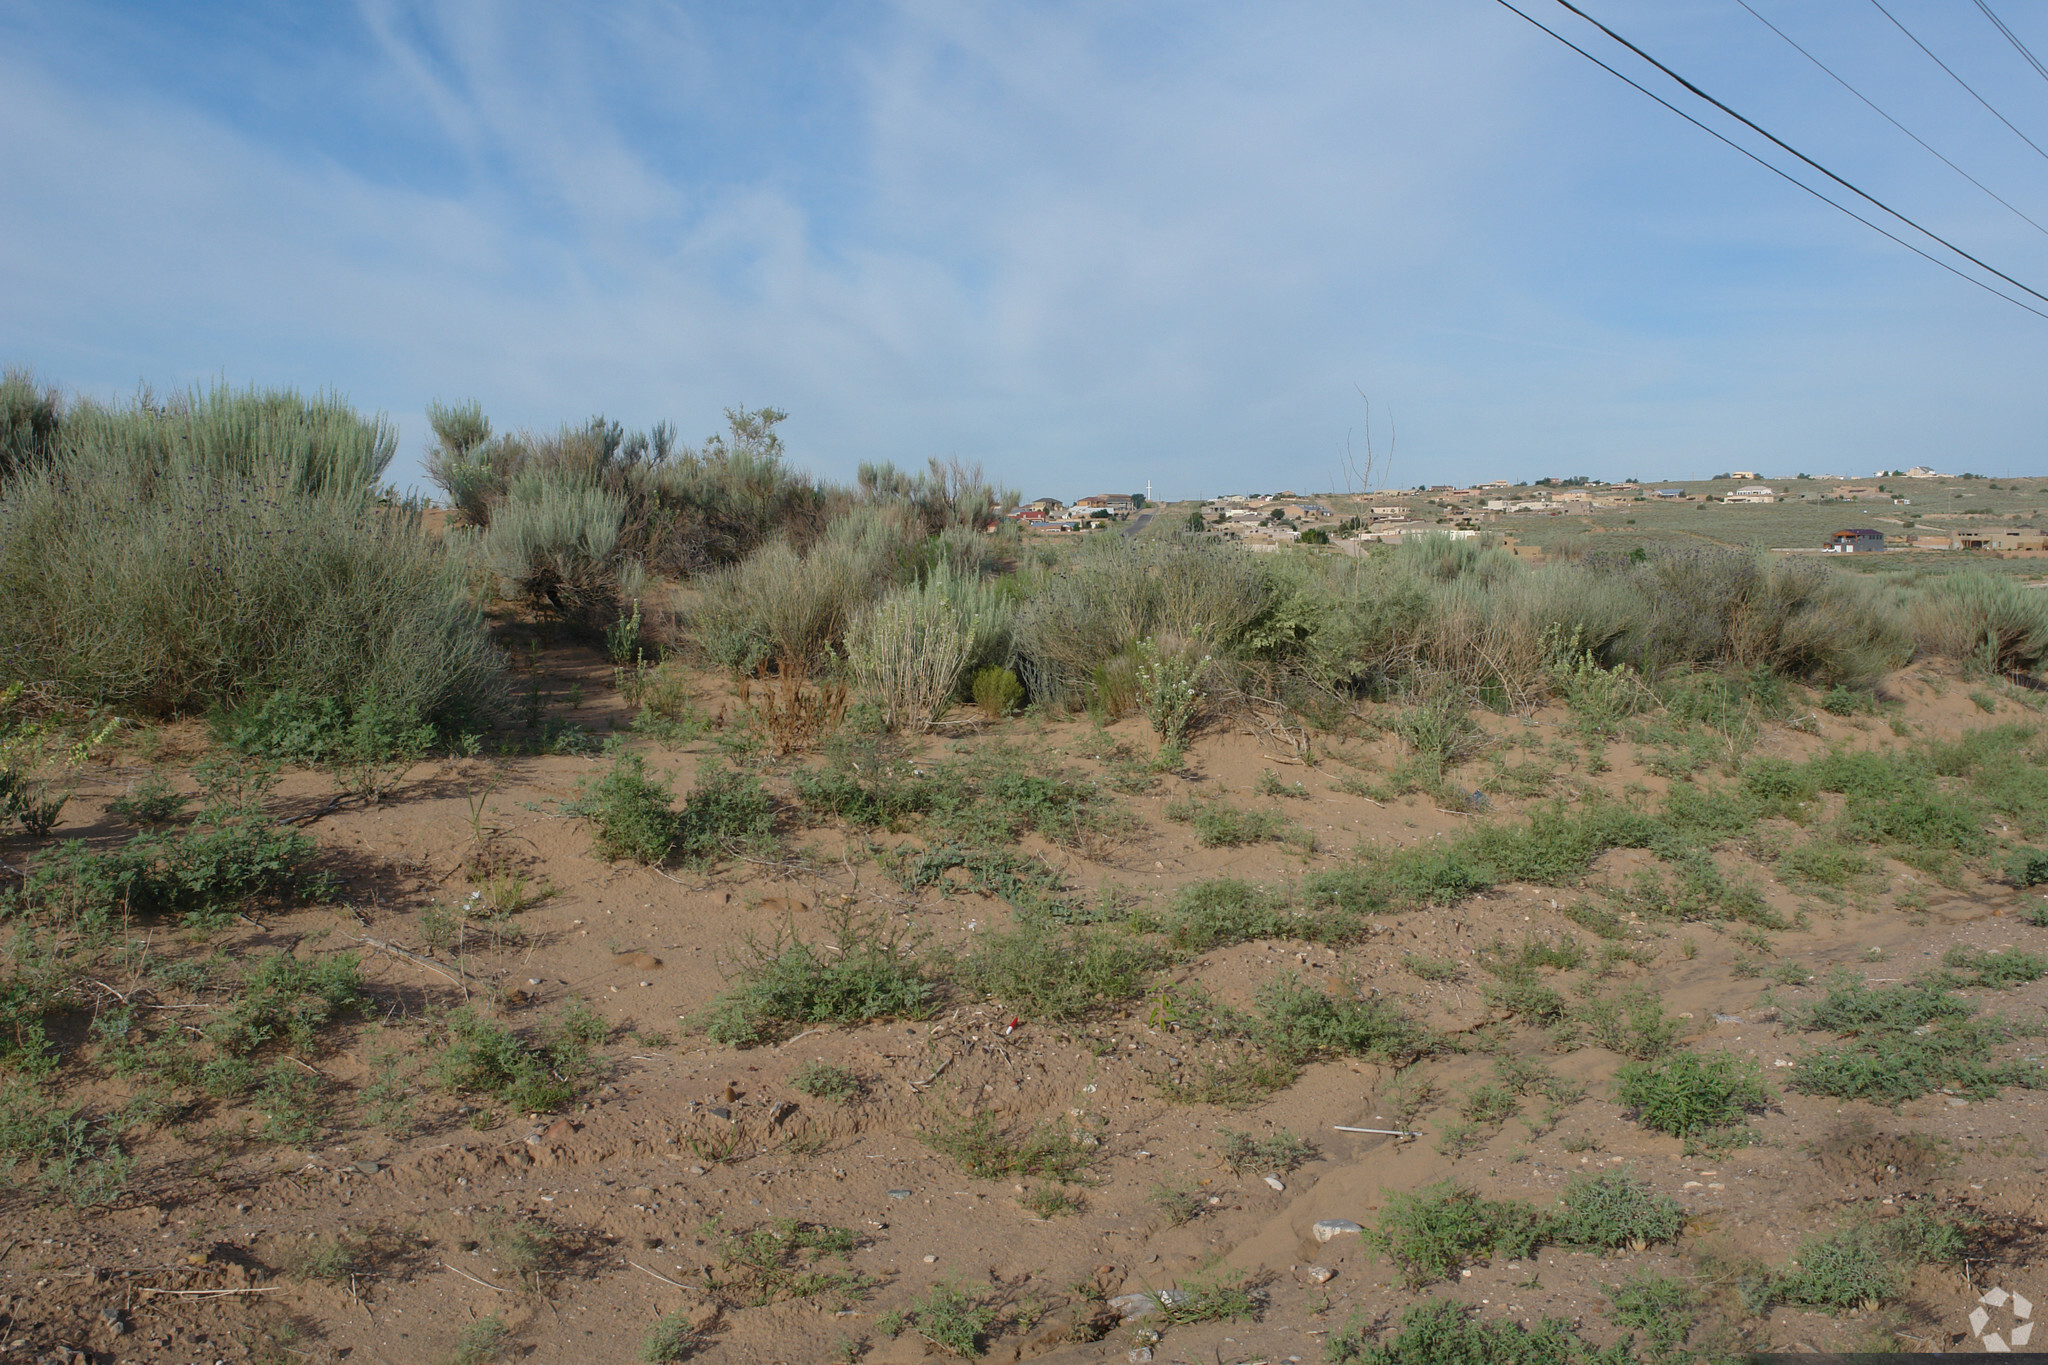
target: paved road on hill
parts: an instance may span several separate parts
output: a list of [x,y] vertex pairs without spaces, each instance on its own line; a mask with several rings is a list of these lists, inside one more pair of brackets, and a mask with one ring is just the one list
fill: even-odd
[[1122,534],[1127,537],[1133,536],[1150,522],[1156,514],[1151,511],[1145,511],[1140,513],[1122,528]]

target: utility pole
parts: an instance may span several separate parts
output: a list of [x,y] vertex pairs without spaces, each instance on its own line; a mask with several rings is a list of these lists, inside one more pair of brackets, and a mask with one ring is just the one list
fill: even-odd
[[1148,506],[1152,500],[1152,482],[1148,478],[1145,495]]

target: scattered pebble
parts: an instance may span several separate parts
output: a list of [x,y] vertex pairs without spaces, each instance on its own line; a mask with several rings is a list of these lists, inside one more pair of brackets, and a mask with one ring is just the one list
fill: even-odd
[[1319,1265],[1309,1266],[1305,1274],[1312,1283],[1319,1284],[1325,1284],[1334,1277],[1335,1273],[1333,1269]]
[[1311,1230],[1318,1243],[1325,1243],[1339,1236],[1362,1234],[1363,1228],[1358,1222],[1340,1219],[1327,1219],[1316,1222]]
[[1278,1176],[1273,1174],[1269,1174],[1263,1177],[1265,1184],[1275,1191],[1284,1191],[1285,1186]]
[[887,1192],[889,1198],[896,1199],[904,1199],[910,1197],[912,1191],[905,1189],[892,1189]]
[[938,1258],[935,1254],[926,1254],[922,1259],[925,1264],[935,1264]]

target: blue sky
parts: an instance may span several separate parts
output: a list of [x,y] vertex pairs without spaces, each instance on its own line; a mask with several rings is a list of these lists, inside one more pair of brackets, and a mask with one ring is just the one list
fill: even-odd
[[[1397,484],[1552,475],[1700,477],[1731,468],[1852,473],[1924,463],[1988,473],[2048,473],[2048,324],[1965,285],[1768,175],[1485,0],[1398,4],[849,3],[653,4],[0,3],[0,361],[97,395],[226,379],[336,389],[402,423],[398,482],[416,481],[428,401],[478,398],[500,427],[549,426],[595,414],[708,435],[727,405],[779,405],[798,462],[841,479],[861,460],[977,459],[1028,496],[1154,486],[1163,498],[1243,488],[1341,486],[1342,452],[1365,453],[1367,393],[1381,472]],[[2048,238],[1983,196],[1854,100],[1729,0],[1593,0],[1590,10],[1847,177],[2048,294]],[[1750,1],[1899,118],[2037,220],[2048,224],[2048,162],[2007,131],[1861,0]],[[1886,0],[1890,8],[2036,141],[2048,147],[2048,87],[1967,0]],[[2038,54],[2048,55],[2048,14],[2029,2],[1992,3]],[[1555,6],[1542,16],[1590,45],[1606,41]]]

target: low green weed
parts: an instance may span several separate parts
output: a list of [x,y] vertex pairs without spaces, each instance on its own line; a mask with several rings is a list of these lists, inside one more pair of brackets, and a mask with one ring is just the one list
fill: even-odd
[[1030,1188],[1019,1200],[1025,1208],[1041,1219],[1049,1220],[1055,1217],[1078,1213],[1082,1207],[1080,1201],[1067,1191],[1054,1186],[1041,1186]]
[[1199,1189],[1180,1182],[1157,1184],[1147,1196],[1148,1202],[1165,1217],[1170,1225],[1176,1227],[1183,1226],[1205,1213],[1210,1207],[1208,1194]]
[[1201,799],[1193,796],[1181,796],[1168,803],[1164,812],[1169,820],[1190,825],[1202,847],[1236,847],[1269,840],[1281,840],[1292,830],[1291,823],[1279,811],[1265,808],[1241,809],[1220,798]]
[[470,1322],[460,1332],[452,1359],[453,1365],[485,1365],[501,1359],[511,1349],[513,1338],[512,1330],[498,1317],[494,1315]]
[[739,1306],[757,1307],[784,1300],[829,1296],[843,1305],[865,1295],[876,1281],[852,1269],[850,1258],[858,1243],[855,1234],[849,1229],[782,1218],[751,1230],[724,1235],[718,1249],[719,1263],[706,1282],[713,1293]]
[[1178,1281],[1174,1289],[1158,1296],[1163,1315],[1168,1322],[1178,1324],[1255,1321],[1263,1311],[1264,1299],[1260,1279],[1218,1264],[1213,1268]]
[[895,873],[906,892],[937,886],[948,895],[962,888],[999,897],[1017,909],[1068,922],[1087,917],[1087,910],[1067,896],[1067,880],[1041,857],[1005,848],[965,849],[953,846],[919,849],[908,843],[882,855],[881,863]]
[[877,1327],[893,1337],[907,1327],[943,1351],[965,1358],[978,1358],[984,1353],[987,1333],[997,1318],[997,1309],[987,1301],[984,1290],[943,1280],[899,1312],[885,1315],[877,1321]]
[[1642,986],[1630,986],[1611,996],[1584,1001],[1572,1011],[1572,1018],[1597,1045],[1636,1061],[1648,1061],[1667,1054],[1675,1047],[1684,1021],[1664,1013],[1661,998]]
[[1510,1317],[1481,1322],[1472,1306],[1450,1299],[1437,1299],[1403,1309],[1398,1332],[1384,1342],[1377,1339],[1379,1317],[1361,1308],[1326,1342],[1325,1360],[1335,1365],[1629,1365],[1635,1358],[1626,1341],[1602,1350],[1579,1338],[1570,1319],[1541,1317],[1528,1327]]
[[1232,1050],[1217,1056],[1205,1057],[1171,1072],[1160,1084],[1160,1095],[1172,1103],[1209,1104],[1228,1109],[1242,1109],[1260,1103],[1293,1084],[1300,1074],[1300,1066],[1260,1050],[1242,1051]]
[[1637,1176],[1621,1170],[1573,1176],[1559,1196],[1558,1206],[1543,1221],[1542,1240],[1555,1245],[1590,1250],[1646,1249],[1649,1245],[1676,1240],[1685,1218],[1678,1201],[1658,1193]]
[[1226,1128],[1219,1130],[1218,1154],[1234,1175],[1242,1176],[1247,1170],[1284,1174],[1320,1155],[1319,1149],[1312,1143],[1285,1129],[1260,1137]]
[[987,1180],[1015,1176],[1071,1182],[1079,1178],[1096,1159],[1096,1148],[1057,1123],[1047,1123],[1021,1133],[1006,1127],[990,1113],[982,1112],[956,1122],[950,1120],[921,1136],[926,1145],[955,1161],[969,1175]]
[[1913,1270],[1923,1263],[1956,1261],[1964,1252],[1964,1240],[1954,1226],[1919,1209],[1885,1221],[1858,1221],[1829,1234],[1807,1237],[1790,1262],[1748,1293],[1752,1304],[1782,1303],[1821,1308],[1839,1314],[1856,1310],[1870,1311],[1903,1295]]
[[2016,949],[1993,951],[1979,950],[1957,945],[1950,948],[1944,956],[1941,970],[1924,978],[1927,982],[1947,989],[1976,988],[2004,990],[2030,983],[2048,973],[2048,958]]
[[30,861],[22,886],[10,895],[18,912],[73,927],[90,935],[104,932],[123,918],[172,919],[194,927],[216,927],[255,898],[288,895],[300,886],[315,849],[312,839],[254,812],[214,804],[181,831],[144,833],[106,851],[94,851],[81,841],[69,841]]
[[972,951],[959,963],[959,980],[965,988],[991,997],[1026,1016],[1048,1022],[1075,1020],[1142,996],[1154,972],[1165,964],[1166,956],[1155,941],[1131,935],[1120,929],[1067,928],[1029,917],[1010,931],[989,930],[978,935]]
[[1367,1234],[1371,1245],[1392,1260],[1406,1285],[1414,1289],[1449,1276],[1467,1263],[1494,1255],[1522,1257],[1532,1253],[1540,1238],[1540,1221],[1534,1208],[1515,1201],[1486,1200],[1469,1188],[1446,1179],[1409,1192],[1389,1192],[1378,1226]]
[[1675,1239],[1684,1223],[1681,1206],[1629,1172],[1611,1171],[1574,1176],[1551,1209],[1540,1210],[1520,1201],[1484,1199],[1467,1186],[1446,1179],[1410,1192],[1389,1192],[1378,1226],[1368,1234],[1369,1243],[1391,1259],[1411,1289],[1445,1278],[1467,1263],[1493,1256],[1528,1257],[1540,1244],[1590,1250],[1638,1249]]
[[453,1093],[487,1097],[523,1113],[549,1113],[575,1097],[592,1068],[591,1048],[605,1037],[605,1023],[579,1003],[572,1003],[535,1039],[524,1038],[497,1022],[463,1009],[447,1018],[445,1045],[426,1073],[442,1088]]
[[1770,1099],[1755,1061],[1725,1052],[1709,1054],[1682,1051],[1658,1061],[1631,1061],[1617,1069],[1615,1087],[1616,1102],[1634,1111],[1639,1125],[1681,1138],[1694,1139],[1739,1128],[1750,1113],[1763,1107]]
[[676,1365],[687,1360],[704,1342],[686,1310],[679,1309],[656,1320],[642,1339],[638,1359],[648,1365]]
[[804,1026],[827,1023],[859,1023],[882,1018],[923,1018],[938,1006],[938,984],[913,958],[917,944],[907,931],[880,917],[864,921],[846,912],[827,912],[834,943],[828,946],[805,939],[790,924],[779,927],[771,940],[746,939],[730,978],[733,984],[708,1006],[696,1022],[713,1041],[741,1048],[772,1040]]
[[863,1091],[862,1082],[853,1070],[814,1060],[804,1064],[791,1078],[791,1087],[801,1093],[817,1098],[844,1104],[858,1097]]
[[177,791],[160,770],[153,770],[126,792],[108,803],[108,812],[131,823],[153,829],[171,822],[181,814],[188,798]]
[[2024,888],[2048,884],[2048,850],[2022,847],[2014,850],[2006,861],[2005,870],[2007,877],[2016,886]]
[[1703,1300],[1699,1291],[1687,1281],[1640,1270],[1620,1284],[1605,1287],[1610,1306],[1605,1316],[1617,1327],[1640,1334],[1653,1362],[1675,1362],[1681,1359],[1684,1343],[1699,1319]]
[[1166,934],[1175,947],[1192,953],[1259,939],[1315,938],[1315,922],[1293,904],[1288,896],[1234,878],[1217,878],[1185,885],[1177,894]]
[[134,1159],[120,1145],[118,1119],[89,1117],[82,1105],[61,1105],[35,1081],[17,1078],[0,1085],[0,1175],[11,1177],[23,1166],[45,1197],[83,1207],[110,1203],[122,1196]]
[[1427,1029],[1381,997],[1333,993],[1288,974],[1267,981],[1256,991],[1254,1037],[1280,1060],[1295,1065],[1335,1055],[1365,1056],[1391,1065],[1403,1065],[1433,1050],[1437,1043]]
[[760,848],[773,838],[773,803],[754,776],[707,763],[680,809],[674,807],[672,786],[648,775],[643,755],[621,752],[608,770],[583,782],[580,795],[564,809],[588,821],[594,831],[593,846],[602,857],[659,865],[672,859],[689,864],[703,864],[735,851]]

